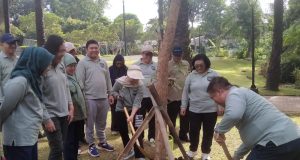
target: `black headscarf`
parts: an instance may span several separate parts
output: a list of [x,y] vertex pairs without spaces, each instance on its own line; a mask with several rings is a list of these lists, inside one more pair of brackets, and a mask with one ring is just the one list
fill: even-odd
[[38,97],[41,101],[42,99],[42,93],[40,87],[41,76],[43,72],[51,63],[54,57],[54,55],[50,54],[46,49],[39,47],[30,47],[25,49],[24,50],[18,60],[16,65],[11,74],[11,78],[21,76],[25,77],[30,84],[32,89]]
[[[127,65],[126,67],[124,57],[122,55],[118,54],[117,54],[114,59],[113,61],[113,65],[110,67],[109,68],[109,69],[111,80],[112,85],[114,85],[116,79],[120,77],[125,76],[127,73]],[[122,61],[124,64],[122,67],[118,68],[116,65],[117,60],[118,61]]]

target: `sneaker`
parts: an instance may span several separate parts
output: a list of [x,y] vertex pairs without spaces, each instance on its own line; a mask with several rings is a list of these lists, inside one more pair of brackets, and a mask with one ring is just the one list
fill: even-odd
[[154,138],[150,138],[149,143],[150,141],[150,146],[153,147],[155,147],[155,142]]
[[78,151],[78,155],[81,155],[82,153],[82,151],[79,147]]
[[99,143],[97,146],[98,149],[102,149],[110,152],[114,151],[114,147],[113,146],[108,144],[109,143]]
[[89,146],[88,152],[90,156],[95,157],[99,157],[100,155],[100,154],[97,148],[96,148],[95,144],[93,144]]
[[210,160],[210,158],[209,154],[203,153],[202,154],[202,160]]
[[194,158],[197,154],[195,150],[195,152],[191,151],[188,151],[187,154],[190,158]]
[[123,160],[127,160],[134,156],[135,154],[134,150],[131,150],[126,157],[125,156]]

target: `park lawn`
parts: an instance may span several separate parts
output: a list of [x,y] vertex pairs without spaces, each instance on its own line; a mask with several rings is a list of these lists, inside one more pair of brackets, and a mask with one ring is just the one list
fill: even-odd
[[[87,150],[87,146],[82,147],[84,148],[83,154],[79,156],[79,160],[113,160],[117,158],[118,154],[122,151],[123,147],[123,145],[121,139],[119,135],[113,137],[110,133],[110,113],[109,111],[107,122],[107,126],[106,133],[109,144],[113,144],[117,151],[111,152],[100,151],[100,155],[101,154],[99,158],[92,158],[88,155]],[[241,143],[241,141],[237,130],[235,128],[230,131],[230,132],[226,134],[227,141],[226,142],[230,152],[233,154],[235,150]],[[38,146],[39,150],[39,159],[42,160],[46,160],[48,157],[49,149],[47,141],[47,139],[45,138],[39,140]],[[212,149],[211,154],[211,158],[214,160],[226,160],[226,158],[221,147],[215,142],[213,141]],[[147,152],[154,154],[154,152],[155,148],[152,148],[146,141],[145,143],[144,142],[145,146]],[[181,155],[181,153],[179,149],[175,144],[173,152],[175,156],[176,157],[182,156]],[[300,117],[298,116],[292,116],[290,117],[296,124],[300,125]],[[200,159],[201,155],[201,145],[200,143],[198,150],[198,154],[196,158],[197,160]],[[187,152],[189,148],[189,143],[184,143],[184,147]],[[218,123],[221,119],[221,117],[218,117]],[[176,123],[179,124],[179,122]],[[200,141],[201,143],[201,138]]]

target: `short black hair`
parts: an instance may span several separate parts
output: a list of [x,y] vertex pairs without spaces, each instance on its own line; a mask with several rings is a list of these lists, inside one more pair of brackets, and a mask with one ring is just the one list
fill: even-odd
[[207,90],[208,93],[214,93],[219,89],[223,89],[227,90],[233,86],[226,78],[222,77],[214,77],[209,84]]
[[211,63],[208,57],[204,54],[197,54],[192,60],[192,70],[195,70],[195,62],[198,60],[202,60],[204,62],[205,66],[205,68],[206,70],[210,68],[211,64]]
[[99,47],[99,45],[98,41],[97,41],[93,39],[92,40],[88,40],[86,44],[86,49],[88,49],[89,45],[93,44],[97,44]]
[[47,39],[46,44],[45,42],[44,48],[48,50],[51,54],[56,55],[58,53],[59,49],[60,46],[63,45],[64,42],[63,38],[57,35],[50,35]]

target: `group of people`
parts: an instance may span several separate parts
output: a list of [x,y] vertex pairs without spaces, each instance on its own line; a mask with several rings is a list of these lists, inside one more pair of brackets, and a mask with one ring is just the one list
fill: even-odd
[[[154,53],[152,45],[144,45],[141,49],[141,59],[127,68],[123,55],[115,55],[112,66],[108,67],[106,61],[99,56],[99,43],[95,40],[89,40],[86,44],[86,56],[80,60],[77,56],[76,48],[73,44],[56,35],[50,35],[43,47],[27,47],[18,58],[15,54],[17,38],[7,33],[1,36],[2,51],[0,55],[0,128],[3,135],[3,148],[6,159],[11,160],[38,160],[38,151],[37,147],[39,130],[43,128],[47,137],[50,150],[48,160],[76,160],[81,151],[79,143],[88,143],[88,154],[93,157],[100,157],[99,149],[114,152],[114,147],[107,142],[105,131],[108,111],[111,110],[111,130],[113,134],[120,133],[124,148],[130,140],[127,123],[133,123],[135,130],[140,126],[147,113],[153,107],[152,96],[147,86],[156,81],[157,63],[152,60]],[[268,101],[251,90],[233,85],[211,68],[211,62],[205,54],[194,55],[191,65],[183,59],[183,49],[179,46],[175,46],[172,51],[172,56],[168,64],[168,98],[167,111],[174,126],[176,126],[176,119],[180,115],[180,123],[179,138],[183,141],[190,143],[188,156],[192,158],[197,155],[201,127],[203,132],[201,143],[201,160],[209,160],[213,137],[219,144],[224,143],[226,133],[235,126],[239,131],[243,143],[235,153],[232,159],[237,160],[241,159],[251,150],[247,160],[273,160],[277,159],[300,160],[300,129],[288,117],[279,111]],[[153,117],[149,123],[148,138],[149,144],[155,144],[155,121]],[[134,157],[139,160],[146,159],[136,144],[124,159]],[[138,139],[140,147],[143,147],[144,132]],[[218,115],[224,115],[222,121],[216,125]],[[125,107],[128,111],[129,115],[124,114]],[[95,142],[94,133],[96,133],[98,140]]]

